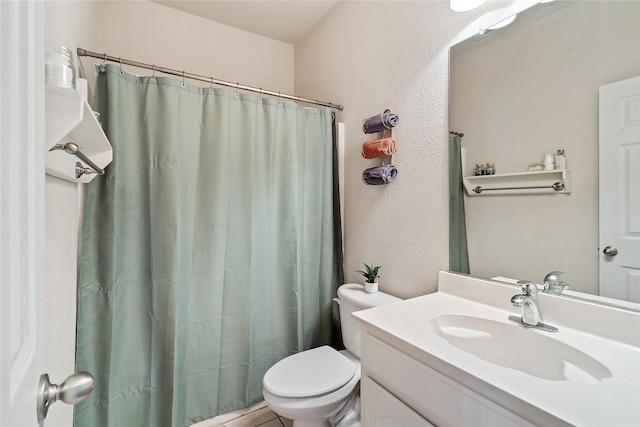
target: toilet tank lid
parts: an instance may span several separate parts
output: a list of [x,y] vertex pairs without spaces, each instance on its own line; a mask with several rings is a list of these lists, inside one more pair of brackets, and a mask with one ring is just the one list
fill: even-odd
[[353,283],[348,283],[339,287],[337,293],[339,299],[361,309],[376,307],[401,301],[401,299],[382,292],[368,293],[364,290],[364,286]]

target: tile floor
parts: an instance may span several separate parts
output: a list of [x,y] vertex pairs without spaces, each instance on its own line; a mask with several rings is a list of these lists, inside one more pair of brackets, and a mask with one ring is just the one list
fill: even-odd
[[265,403],[255,405],[247,410],[246,413],[240,414],[235,413],[219,416],[210,420],[206,420],[193,425],[192,427],[293,427],[293,421],[279,416],[270,409]]

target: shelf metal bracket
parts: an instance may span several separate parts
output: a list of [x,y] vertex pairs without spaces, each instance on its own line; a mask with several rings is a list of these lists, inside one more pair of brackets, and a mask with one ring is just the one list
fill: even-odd
[[[104,175],[104,170],[96,165],[93,161],[82,152],[77,144],[73,142],[68,142],[66,143],[60,143],[53,146],[49,151],[60,150],[64,150],[66,153],[71,154],[76,156],[88,165],[93,171],[99,175]],[[76,163],[76,178],[79,178],[84,173],[90,173],[85,170],[78,175],[78,163]]]

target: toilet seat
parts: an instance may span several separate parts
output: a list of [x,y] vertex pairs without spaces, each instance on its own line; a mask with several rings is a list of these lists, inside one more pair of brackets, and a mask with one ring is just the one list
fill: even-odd
[[358,367],[354,363],[334,349],[328,346],[323,346],[317,348],[301,352],[288,357],[278,362],[268,370],[263,379],[263,385],[266,390],[274,395],[286,398],[294,398],[313,397],[333,392],[348,383],[354,376]]

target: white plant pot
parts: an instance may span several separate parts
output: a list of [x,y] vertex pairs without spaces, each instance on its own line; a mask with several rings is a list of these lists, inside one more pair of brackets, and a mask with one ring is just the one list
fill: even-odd
[[365,282],[365,291],[368,293],[374,293],[378,292],[378,284],[376,281],[375,283]]

